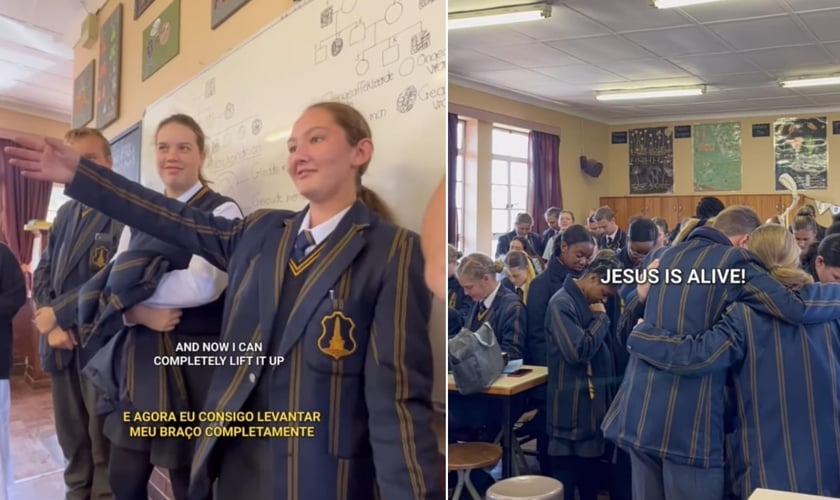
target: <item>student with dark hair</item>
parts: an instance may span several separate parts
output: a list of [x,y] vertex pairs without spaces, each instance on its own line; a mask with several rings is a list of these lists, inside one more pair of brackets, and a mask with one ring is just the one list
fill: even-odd
[[814,258],[813,265],[811,274],[817,282],[840,282],[840,234],[834,234],[828,234],[817,246],[816,254]]
[[608,316],[604,304],[608,297],[615,296],[618,287],[604,283],[610,272],[623,268],[622,263],[612,250],[600,250],[579,278],[566,277],[561,289],[551,298],[547,312],[548,379],[546,417],[548,421],[548,455],[550,459],[552,476],[563,482],[565,500],[574,500],[577,489],[580,500],[596,500],[602,479],[600,461],[605,452],[605,442],[600,426],[614,394],[611,381],[615,375],[612,354],[614,344],[611,340]]
[[721,200],[712,196],[708,196],[700,199],[697,205],[695,216],[702,221],[704,221],[716,217],[725,207]]
[[[617,253],[617,257],[622,263],[623,267],[629,269],[639,267],[648,255],[652,252],[662,247],[658,245],[659,237],[659,232],[655,223],[650,219],[639,217],[630,222],[627,234],[627,245]],[[629,300],[629,296],[636,288],[635,284],[627,284],[619,288],[619,296],[625,301]],[[617,310],[618,314],[613,319],[613,329],[617,328],[620,314]]]
[[[562,286],[568,276],[579,277],[589,263],[595,249],[591,233],[581,225],[572,225],[556,239],[554,255],[549,262],[546,270],[531,282],[527,297],[528,331],[525,339],[526,349],[525,364],[546,366],[548,362],[546,323],[546,313],[550,299]],[[529,407],[541,409],[532,421],[532,427],[538,436],[538,452],[540,456],[540,467],[543,474],[550,473],[546,454],[547,446],[545,430],[545,393],[537,390]]]
[[512,239],[509,247],[509,251],[519,251],[525,253],[531,260],[536,273],[539,274],[544,270],[544,265],[540,256],[536,252],[526,237],[517,236]]

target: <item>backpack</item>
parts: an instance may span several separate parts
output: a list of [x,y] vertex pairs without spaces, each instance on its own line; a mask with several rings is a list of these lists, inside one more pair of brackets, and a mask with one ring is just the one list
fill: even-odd
[[502,374],[505,364],[501,350],[492,327],[488,323],[484,323],[477,331],[473,332],[464,328],[448,341],[448,354],[450,369],[452,371],[456,386],[461,394],[467,395],[477,393],[486,389]]

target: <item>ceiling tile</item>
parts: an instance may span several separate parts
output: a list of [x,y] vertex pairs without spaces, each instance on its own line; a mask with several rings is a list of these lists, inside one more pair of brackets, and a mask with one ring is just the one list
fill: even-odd
[[450,47],[447,56],[447,64],[450,71],[462,73],[472,71],[491,71],[509,69],[514,69],[517,67],[509,63],[481,53],[471,50]]
[[718,101],[727,101],[748,99],[787,97],[797,96],[794,92],[788,89],[779,86],[775,84],[765,85],[765,86],[710,91],[706,94],[709,100]]
[[626,34],[627,38],[652,52],[661,56],[675,56],[721,52],[726,52],[730,49],[713,35],[702,27],[693,26],[678,28],[646,31]]
[[840,42],[837,42],[833,43],[827,43],[821,45],[828,50],[835,58],[840,58]]
[[832,57],[817,45],[808,45],[804,46],[782,47],[745,52],[741,54],[760,68],[772,73],[780,75],[784,74],[789,76],[794,73],[805,70],[811,72],[823,73],[837,66]]
[[837,26],[840,26],[840,9],[838,10],[817,12],[811,13],[801,14],[800,17],[805,24],[820,41],[836,41],[840,40],[840,31]]
[[584,2],[574,3],[570,5],[576,11],[618,32],[684,25],[688,23],[685,18],[672,9],[658,9],[651,7],[648,0],[624,0],[620,1],[610,0],[593,0]]
[[582,64],[582,61],[563,52],[551,46],[541,43],[535,42],[533,43],[509,45],[500,47],[482,47],[477,49],[478,51],[515,65],[528,68],[535,68],[551,66],[562,66],[576,64]]
[[812,41],[804,31],[800,29],[790,16],[713,24],[709,25],[711,29],[738,50],[747,50],[790,45],[811,43]]
[[551,17],[542,21],[516,24],[511,26],[511,29],[526,35],[536,40],[544,41],[607,34],[609,30],[572,10],[561,5],[553,6]]
[[832,106],[840,106],[840,93],[834,93],[830,94],[812,95],[808,97],[819,105]]
[[594,63],[627,59],[639,59],[651,57],[651,53],[619,36],[600,36],[560,41],[547,43],[550,45],[584,61]]
[[603,68],[629,80],[641,80],[656,79],[689,76],[684,70],[664,60],[651,58],[651,59],[634,60],[614,61],[604,64]]
[[529,37],[504,26],[491,26],[486,27],[452,30],[448,32],[448,43],[450,47],[467,48],[473,48],[477,46],[499,46],[511,44],[526,43],[535,41]]
[[723,53],[718,54],[687,56],[676,58],[668,58],[671,62],[691,73],[700,76],[740,73],[751,70],[758,69],[742,56],[734,53]]
[[523,90],[535,87],[557,86],[560,82],[546,75],[524,69],[517,69],[515,70],[509,70],[482,72],[473,72],[465,73],[465,76],[472,80],[479,82],[497,86],[508,89],[519,89]]
[[681,8],[684,12],[701,23],[719,21],[741,19],[778,14],[784,14],[785,10],[776,2],[771,0],[737,0],[739,1],[720,2],[691,6]]
[[579,64],[572,66],[564,66],[545,68],[541,68],[535,71],[567,83],[584,83],[588,84],[621,82],[626,81],[624,78],[592,65],[586,64]]
[[782,0],[787,4],[796,12],[802,12],[823,9],[835,9],[839,8],[837,0]]
[[777,81],[774,77],[762,72],[753,72],[751,73],[745,73],[718,75],[711,75],[706,78],[707,83],[712,84],[719,88],[737,88],[758,86]]
[[806,107],[812,104],[807,98],[794,96],[794,97],[765,98],[759,99],[749,99],[744,101],[747,103],[758,106],[758,109],[767,108],[778,108],[783,107],[787,108],[800,107]]

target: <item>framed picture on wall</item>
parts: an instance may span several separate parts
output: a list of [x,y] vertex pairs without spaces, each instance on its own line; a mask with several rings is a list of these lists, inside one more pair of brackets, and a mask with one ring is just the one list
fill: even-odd
[[99,63],[98,70],[98,86],[96,102],[96,127],[102,129],[117,119],[119,115],[120,96],[122,16],[124,6],[120,3],[115,10],[102,25],[100,33]]
[[125,177],[136,182],[140,182],[141,147],[142,149],[142,121],[136,123],[120,134],[110,142],[113,165],[113,170]]
[[138,19],[143,13],[155,0],[135,0],[134,19]]
[[211,6],[211,28],[214,30],[250,0],[227,0],[223,2],[219,2],[218,0],[210,0]]
[[142,56],[142,81],[146,80],[179,54],[180,46],[180,0],[175,0],[143,31]]
[[94,115],[95,79],[95,75],[96,63],[93,59],[78,76],[74,79],[72,126],[74,128],[82,127],[91,121]]

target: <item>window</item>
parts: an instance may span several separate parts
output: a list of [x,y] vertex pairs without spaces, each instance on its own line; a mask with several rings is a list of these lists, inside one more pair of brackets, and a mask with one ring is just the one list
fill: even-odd
[[509,232],[513,227],[516,215],[522,212],[527,212],[527,201],[529,189],[529,174],[528,170],[529,140],[528,131],[498,124],[494,124],[492,135],[491,194],[493,245],[492,250],[494,254],[498,239],[502,234]]
[[48,210],[46,220],[51,223],[53,222],[60,207],[66,202],[72,199],[64,195],[64,184],[53,184],[52,190],[50,196]]
[[465,139],[466,121],[459,118],[456,131],[457,139],[456,180],[455,187],[455,201],[457,216],[457,237],[456,246],[460,249],[464,249],[464,243],[465,217],[464,213],[465,187],[464,159],[465,145],[464,146]]

